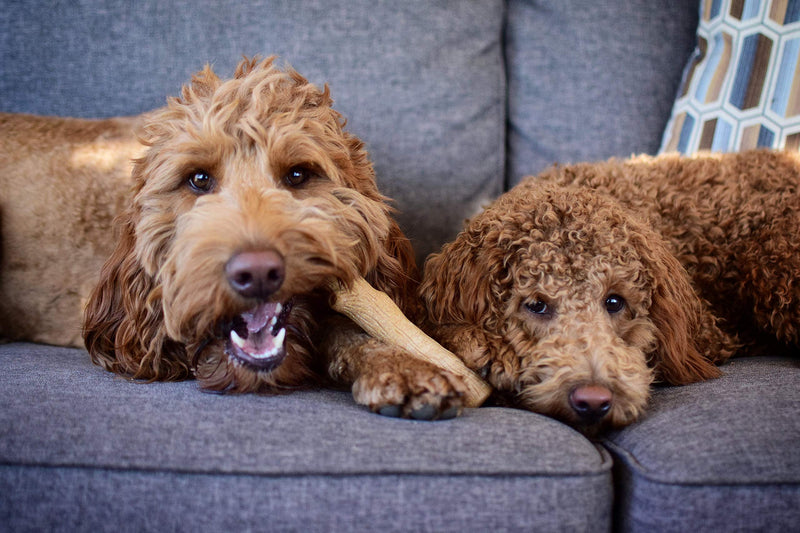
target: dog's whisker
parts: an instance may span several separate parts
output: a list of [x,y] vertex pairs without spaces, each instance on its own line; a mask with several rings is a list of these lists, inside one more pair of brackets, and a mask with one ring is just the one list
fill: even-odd
[[301,329],[297,326],[293,324],[287,324],[285,327],[287,332],[296,338],[302,343],[307,345],[311,345],[312,341],[310,337],[307,332]]

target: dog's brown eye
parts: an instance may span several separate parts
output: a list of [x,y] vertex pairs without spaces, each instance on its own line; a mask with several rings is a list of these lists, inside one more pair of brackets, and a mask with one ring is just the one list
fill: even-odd
[[283,179],[286,184],[291,187],[299,187],[310,179],[315,173],[308,168],[300,166],[290,168]]
[[605,305],[606,309],[609,314],[614,314],[618,313],[624,309],[626,305],[626,302],[624,298],[616,294],[608,295],[605,301]]
[[537,300],[530,302],[526,303],[525,306],[531,313],[542,316],[547,316],[552,315],[552,310],[551,306],[547,303],[541,300]]
[[188,184],[193,191],[198,194],[205,194],[210,193],[214,189],[215,183],[214,178],[204,171],[193,171],[188,178]]

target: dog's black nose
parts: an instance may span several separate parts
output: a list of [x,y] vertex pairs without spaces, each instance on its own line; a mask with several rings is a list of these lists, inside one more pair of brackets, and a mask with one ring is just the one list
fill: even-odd
[[611,391],[605,387],[598,385],[586,385],[575,388],[569,396],[569,402],[572,409],[578,416],[582,422],[589,424],[598,422],[610,411],[613,396]]
[[239,294],[244,297],[251,298],[266,299],[280,288],[285,278],[285,264],[282,256],[274,250],[262,250],[242,252],[235,255],[228,261],[225,267],[225,273],[230,286]]

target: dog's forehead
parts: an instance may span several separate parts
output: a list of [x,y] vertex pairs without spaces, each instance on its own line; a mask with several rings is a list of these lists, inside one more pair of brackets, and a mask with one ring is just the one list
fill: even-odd
[[270,64],[260,65],[231,79],[224,80],[207,93],[207,104],[210,109],[219,108],[235,109],[239,111],[257,111],[268,115],[275,112],[290,111],[299,112],[312,109],[329,107],[332,102],[327,87],[322,90],[291,69],[283,70]]
[[341,132],[344,120],[331,106],[332,100],[327,89],[322,90],[293,71],[282,71],[268,63],[244,72],[231,79],[221,80],[209,72],[204,76],[196,76],[192,83],[184,87],[180,97],[170,98],[167,106],[152,115],[143,129],[143,137],[150,144],[158,144],[160,140],[176,139],[178,132],[184,132],[192,139],[222,132],[237,138],[265,142],[268,134],[288,129],[313,131],[318,134],[333,135]]
[[625,283],[631,285],[639,278],[644,266],[635,258],[614,257],[605,255],[556,253],[544,257],[520,255],[513,265],[509,265],[509,272],[520,290],[531,293],[541,293],[553,297],[557,293],[605,293],[612,287]]
[[536,265],[540,268],[568,269],[572,271],[583,271],[595,269],[604,264],[616,266],[639,259],[639,238],[637,233],[626,225],[605,217],[563,218],[556,224],[540,224],[534,223],[518,232],[511,246],[504,245],[508,252],[510,262]]
[[562,219],[561,223],[550,227],[532,226],[527,233],[518,235],[514,246],[505,249],[505,263],[510,276],[520,287],[529,292],[547,293],[552,297],[557,293],[591,293],[593,298],[621,284],[634,285],[644,281],[643,273],[646,269],[637,242],[638,236],[623,225],[608,223],[608,219],[592,220],[575,218],[569,221]]
[[[148,178],[160,174],[151,171],[156,167],[170,170],[170,175],[181,179],[190,172],[201,170],[209,173],[226,186],[236,182],[236,178],[252,176],[279,178],[292,167],[299,165],[321,172],[333,180],[340,175],[339,169],[350,169],[353,145],[333,114],[312,110],[305,116],[296,112],[276,109],[259,110],[212,108],[172,117],[169,129],[162,122],[149,140],[151,147],[143,161],[153,168],[141,175]],[[150,185],[160,185],[149,178]]]

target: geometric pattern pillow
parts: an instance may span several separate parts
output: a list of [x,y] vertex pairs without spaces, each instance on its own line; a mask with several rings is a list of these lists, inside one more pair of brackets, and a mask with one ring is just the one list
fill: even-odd
[[760,147],[800,150],[800,0],[702,0],[700,7],[700,21],[697,33],[697,46],[684,71],[682,82],[662,140],[661,152],[678,152],[689,154],[702,150],[730,152]]

